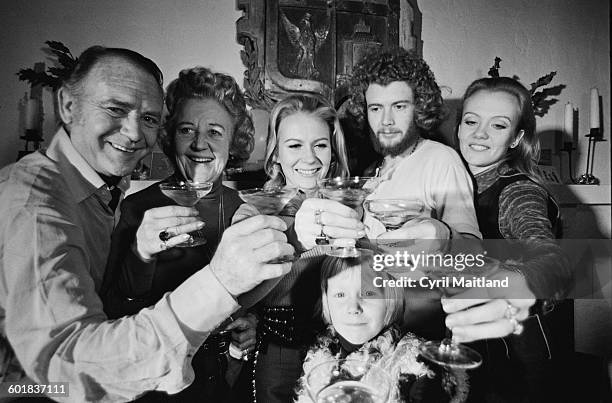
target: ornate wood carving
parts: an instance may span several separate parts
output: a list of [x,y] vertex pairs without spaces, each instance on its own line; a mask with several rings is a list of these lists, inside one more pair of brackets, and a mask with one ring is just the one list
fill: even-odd
[[248,103],[253,107],[269,110],[276,101],[293,92],[311,92],[318,93],[332,100],[335,105],[340,105],[346,97],[346,83],[354,65],[367,53],[377,47],[402,46],[422,54],[422,43],[420,39],[421,17],[416,0],[237,0],[237,8],[245,14],[237,22],[237,41],[245,47],[240,54],[245,68],[244,85]]

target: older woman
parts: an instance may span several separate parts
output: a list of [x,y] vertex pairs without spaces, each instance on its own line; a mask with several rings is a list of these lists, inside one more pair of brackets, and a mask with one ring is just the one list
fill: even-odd
[[[296,94],[287,97],[276,105],[271,114],[266,152],[265,169],[269,177],[266,187],[286,186],[299,189],[297,196],[286,205],[280,215],[289,225],[288,238],[302,254],[293,265],[290,273],[278,280],[270,281],[260,287],[271,291],[259,302],[261,342],[258,350],[255,375],[257,400],[261,402],[287,402],[291,400],[296,382],[300,375],[305,352],[323,323],[314,319],[313,307],[318,298],[318,265],[322,257],[321,251],[314,249],[306,251],[297,243],[293,225],[296,212],[305,200],[309,203],[330,202],[326,200],[316,199],[317,180],[329,177],[349,175],[343,135],[336,112],[330,104],[320,96]],[[258,213],[255,208],[244,204],[235,215],[236,220]],[[356,218],[354,225],[361,225]]]
[[[233,214],[242,203],[236,191],[222,185],[222,174],[230,155],[240,159],[246,159],[252,149],[254,128],[242,94],[233,78],[201,67],[182,70],[178,77],[167,88],[166,104],[168,111],[165,132],[160,138],[162,147],[175,169],[174,174],[161,182],[176,182],[188,180],[213,182],[212,190],[192,208],[178,206],[160,191],[158,183],[125,199],[121,207],[121,219],[113,235],[107,273],[111,273],[105,280],[105,309],[111,318],[137,312],[141,308],[154,304],[167,292],[172,290],[210,261],[225,229],[229,226]],[[217,335],[212,335],[197,352],[192,361],[196,376],[191,386],[172,398],[181,401],[222,401],[229,399],[225,379],[225,363],[226,340]],[[227,324],[226,330],[233,330],[233,342],[242,351],[254,348],[256,319],[248,315]],[[189,238],[189,232],[198,229],[203,232],[208,243],[195,247],[173,247]],[[165,396],[148,394],[146,401],[171,399]]]
[[[547,331],[548,317],[544,315],[553,305],[550,300],[561,299],[567,291],[572,275],[567,258],[555,240],[560,224],[559,208],[540,180],[535,169],[539,154],[539,142],[536,132],[536,123],[530,93],[518,81],[507,77],[477,79],[466,89],[459,118],[458,133],[461,153],[474,177],[477,185],[476,207],[479,224],[489,255],[505,261],[500,267],[508,270],[503,276],[511,276],[511,288],[499,291],[497,298],[473,300],[475,290],[469,290],[443,302],[444,310],[450,313],[446,321],[457,341],[469,341],[508,336],[513,333],[522,336],[488,340],[483,348],[485,355],[483,376],[496,374],[482,383],[490,389],[488,398],[521,399],[548,400],[555,389],[552,368],[556,354],[551,333]],[[535,297],[548,299],[535,305]]]

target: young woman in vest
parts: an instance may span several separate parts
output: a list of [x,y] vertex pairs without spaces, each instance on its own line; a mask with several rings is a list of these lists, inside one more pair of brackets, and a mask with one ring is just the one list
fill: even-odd
[[476,79],[466,90],[459,115],[458,134],[460,151],[475,179],[477,217],[488,255],[500,260],[502,269],[511,276],[510,287],[496,291],[495,298],[468,300],[471,289],[451,299],[443,300],[443,307],[449,315],[446,320],[458,342],[480,341],[474,345],[483,354],[484,364],[479,370],[483,379],[482,388],[472,388],[481,391],[484,400],[502,401],[527,398],[536,401],[548,401],[554,388],[554,348],[565,332],[572,332],[570,328],[549,329],[551,322],[545,315],[567,293],[572,277],[568,260],[555,240],[560,226],[559,208],[539,178],[536,169],[540,148],[531,96],[528,90],[516,80],[508,77]]

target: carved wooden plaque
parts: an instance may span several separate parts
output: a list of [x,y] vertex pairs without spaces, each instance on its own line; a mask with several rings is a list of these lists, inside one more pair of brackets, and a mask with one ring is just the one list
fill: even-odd
[[241,58],[246,68],[244,86],[248,102],[252,107],[270,110],[276,101],[293,92],[309,92],[318,93],[330,99],[337,107],[346,99],[346,84],[354,66],[367,53],[378,47],[401,46],[421,54],[422,44],[420,39],[421,25],[421,15],[415,0],[237,0],[237,8],[245,14],[237,22],[237,41],[245,47],[241,52]]

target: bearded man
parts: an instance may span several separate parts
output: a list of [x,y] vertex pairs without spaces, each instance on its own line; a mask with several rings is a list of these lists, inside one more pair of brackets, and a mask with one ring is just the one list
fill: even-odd
[[441,92],[427,63],[412,53],[400,48],[394,50],[380,51],[368,56],[355,67],[351,86],[350,113],[369,125],[371,138],[374,148],[385,157],[374,170],[375,188],[367,199],[415,199],[421,201],[425,210],[420,217],[412,220],[397,230],[385,232],[385,226],[366,212],[363,220],[369,239],[424,239],[481,238],[474,208],[472,181],[459,156],[453,149],[440,143],[424,138],[439,125],[443,115]]

